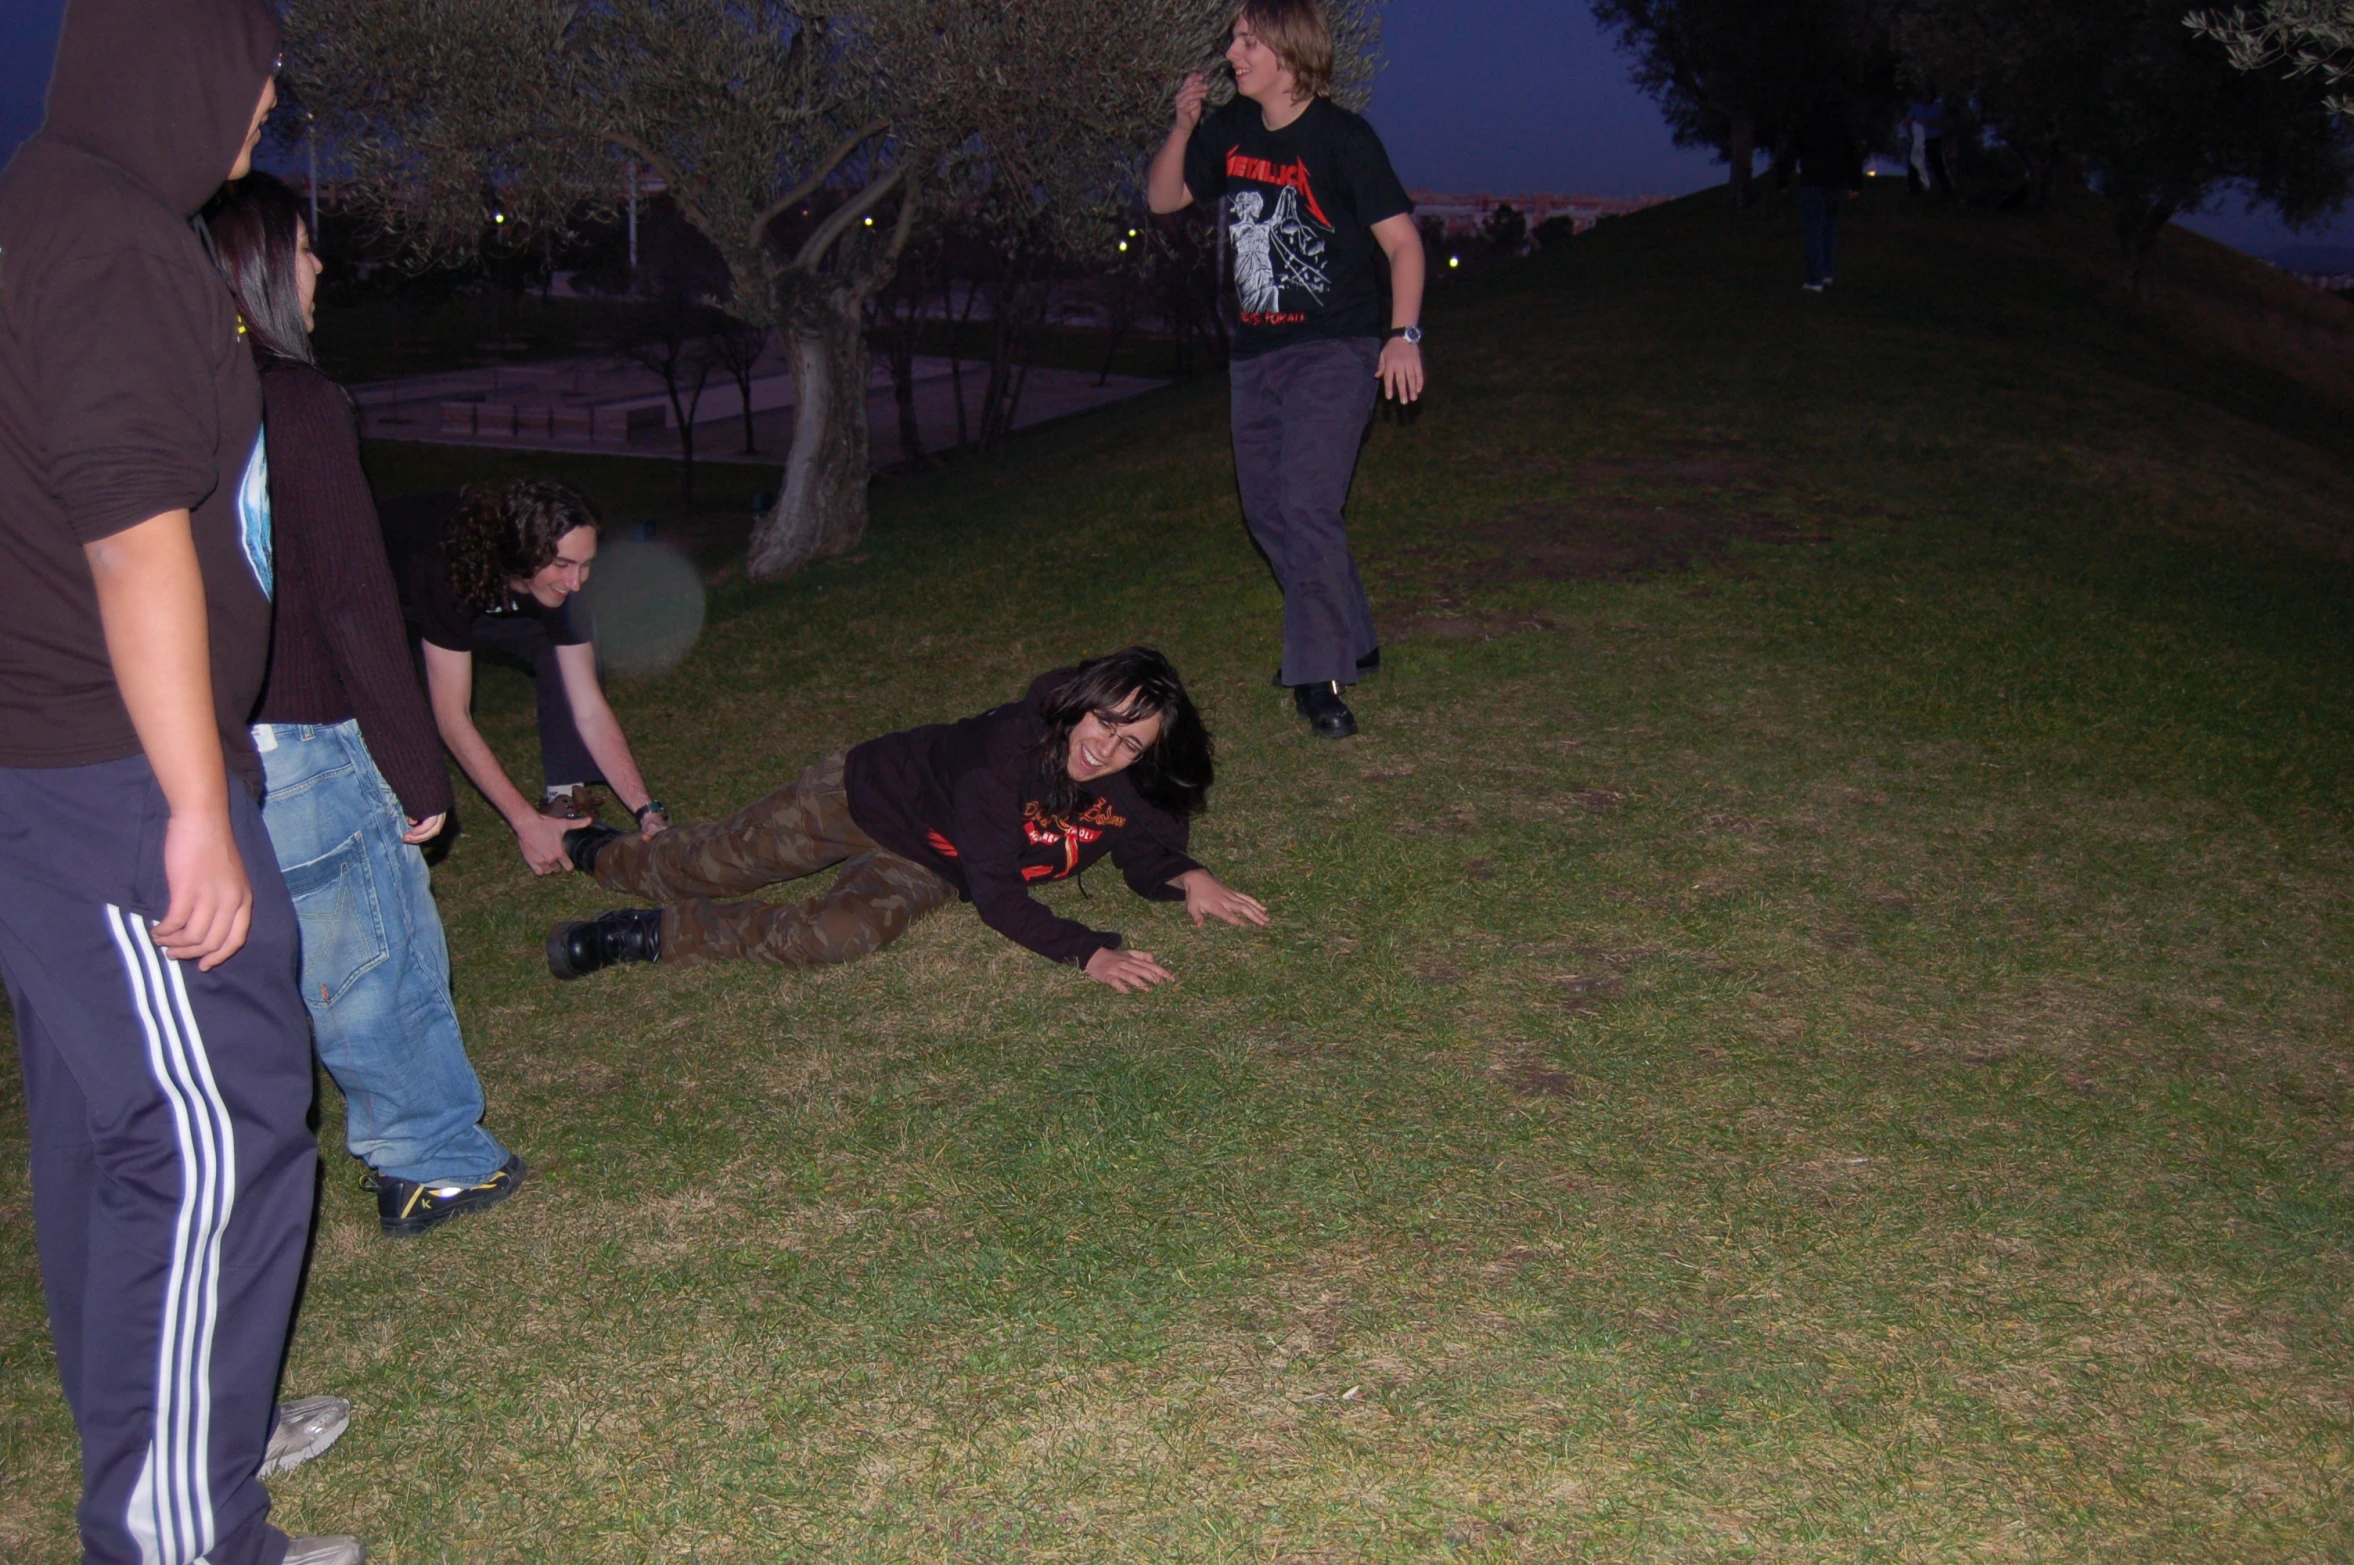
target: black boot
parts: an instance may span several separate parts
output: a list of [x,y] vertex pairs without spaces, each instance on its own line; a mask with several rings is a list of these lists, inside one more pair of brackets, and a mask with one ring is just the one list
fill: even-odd
[[546,953],[550,971],[558,980],[568,980],[623,962],[660,960],[662,912],[659,908],[610,910],[591,920],[564,923],[554,927],[547,940]]
[[625,835],[611,826],[593,823],[567,831],[562,835],[562,845],[573,866],[580,872],[593,874],[594,860],[606,844]]
[[1309,723],[1316,736],[1332,739],[1341,739],[1358,733],[1358,726],[1352,712],[1340,696],[1340,686],[1336,681],[1293,686],[1295,709]]

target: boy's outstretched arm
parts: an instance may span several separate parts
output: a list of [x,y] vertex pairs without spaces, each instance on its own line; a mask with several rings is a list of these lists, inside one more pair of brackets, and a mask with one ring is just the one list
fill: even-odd
[[1192,196],[1184,180],[1185,151],[1190,138],[1202,118],[1208,83],[1201,73],[1190,73],[1176,93],[1175,118],[1170,134],[1148,168],[1147,194],[1149,210],[1158,216],[1176,212],[1192,204]]
[[[1410,214],[1401,214],[1373,224],[1370,230],[1389,260],[1392,304],[1391,329],[1419,325],[1425,285],[1426,259],[1422,238]],[[1403,404],[1415,401],[1424,389],[1424,371],[1420,347],[1394,335],[1385,342],[1376,370],[1385,393]]]
[[510,780],[471,718],[474,655],[424,642],[423,649],[429,705],[444,743],[463,771],[515,832],[520,851],[536,875],[567,872],[573,867],[561,844],[566,822],[541,816]]

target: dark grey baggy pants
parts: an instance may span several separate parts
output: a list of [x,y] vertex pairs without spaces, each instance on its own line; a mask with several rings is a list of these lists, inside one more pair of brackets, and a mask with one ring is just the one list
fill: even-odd
[[1379,645],[1342,513],[1376,399],[1379,338],[1340,338],[1302,342],[1234,362],[1231,369],[1233,445],[1241,500],[1249,530],[1270,561],[1284,596],[1283,683],[1355,682],[1357,662]]
[[274,1397],[313,1210],[319,1159],[307,1118],[313,1095],[309,1026],[298,988],[297,920],[254,800],[232,780],[231,821],[255,898],[247,944],[211,972],[165,958],[148,933],[169,902],[161,851],[169,810],[146,760],[139,757],[66,769],[0,768],[0,962],[12,1003],[28,1111],[36,1240],[61,1383],[80,1435],[84,1481],[78,1517],[87,1561],[105,1565],[279,1565],[287,1541],[268,1521],[269,1498],[256,1476],[274,1421]]

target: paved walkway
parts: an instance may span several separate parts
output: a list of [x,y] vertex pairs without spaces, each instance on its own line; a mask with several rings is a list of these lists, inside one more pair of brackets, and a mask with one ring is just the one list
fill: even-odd
[[[608,355],[435,374],[353,387],[365,436],[511,449],[551,450],[676,457],[683,446],[668,395],[659,374],[620,356]],[[715,373],[692,410],[697,460],[776,464],[790,446],[794,402],[790,375],[772,349],[755,367],[751,382],[752,450],[745,449],[742,391],[730,375]],[[976,431],[989,366],[922,357],[916,361],[914,388],[919,436],[926,451],[941,451],[959,444],[959,400],[967,439]],[[1014,424],[1018,429],[1126,398],[1166,381],[1034,367],[1029,372]],[[877,468],[903,461],[896,404],[887,365],[873,366],[868,393],[872,462]]]

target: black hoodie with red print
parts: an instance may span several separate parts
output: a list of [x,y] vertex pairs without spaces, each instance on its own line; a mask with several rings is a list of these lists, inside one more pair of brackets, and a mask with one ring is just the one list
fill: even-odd
[[925,726],[869,741],[849,751],[844,784],[852,819],[882,846],[941,875],[962,893],[991,928],[1051,960],[1082,965],[1098,950],[1120,946],[1122,937],[1057,916],[1028,893],[1031,884],[1073,876],[1108,854],[1137,894],[1156,901],[1184,899],[1173,879],[1200,866],[1186,854],[1187,824],[1144,799],[1123,772],[1089,784],[1096,796],[1071,819],[1046,816],[1037,799],[1036,753],[1048,729],[1041,702],[1077,671],[1066,667],[1037,678],[1024,698],[960,722]]
[[227,763],[259,793],[260,769],[245,728],[263,680],[270,634],[271,539],[258,381],[228,293],[189,220],[232,169],[277,56],[279,28],[262,0],[70,0],[43,126],[0,173],[0,582],[0,767],[60,767],[123,759],[141,749],[113,678],[84,547],[171,510],[190,509],[207,602],[214,700]]

